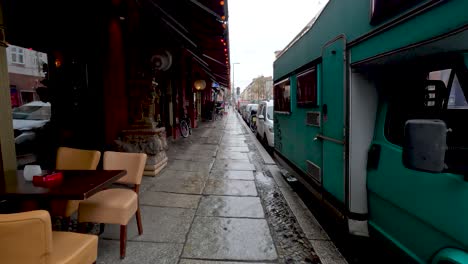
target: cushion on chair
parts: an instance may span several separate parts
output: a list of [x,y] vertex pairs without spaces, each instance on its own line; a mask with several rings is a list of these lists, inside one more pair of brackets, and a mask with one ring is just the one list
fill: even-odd
[[136,213],[138,206],[138,196],[133,190],[125,189],[109,189],[100,192],[81,202],[79,206],[78,219],[79,222],[88,222],[112,224],[127,225],[131,217]]
[[118,180],[117,182],[127,184],[140,184],[143,174],[147,158],[147,155],[144,153],[127,153],[119,152],[105,151],[103,159],[103,168],[106,170],[126,170],[127,174]]
[[[57,149],[56,166],[56,170],[95,170],[99,162],[101,154],[99,151],[91,150],[76,149],[72,148],[65,147],[61,147]],[[69,217],[78,210],[78,205],[81,200],[70,200],[68,201],[52,201],[51,206],[51,211],[52,215]]]
[[56,170],[95,170],[99,162],[101,154],[99,151],[91,150],[87,150],[77,149],[65,147],[61,147],[57,150],[56,165]]
[[48,211],[38,210],[29,212],[10,214],[0,214],[0,263],[9,264],[23,263],[27,264],[32,263],[47,263],[48,257],[53,250],[51,223],[50,217]]
[[57,264],[90,264],[96,261],[97,257],[98,237],[94,235],[82,234],[78,233],[66,232],[52,232],[53,242],[53,252],[50,256],[50,263]]

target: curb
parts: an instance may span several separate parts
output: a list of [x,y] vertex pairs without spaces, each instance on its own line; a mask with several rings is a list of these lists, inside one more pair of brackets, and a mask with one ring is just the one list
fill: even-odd
[[237,117],[240,121],[241,123],[246,129],[249,133],[248,133],[259,152],[264,164],[269,165],[276,165],[276,163],[271,157],[260,142],[259,143],[256,137],[244,121],[240,116],[238,112],[235,112]]
[[261,143],[259,143],[255,136],[239,114],[238,112],[235,112],[238,119],[247,130],[262,158],[268,171],[270,172],[282,195],[296,219],[299,225],[310,242],[314,250],[323,264],[346,264],[348,263],[330,239],[328,235],[301,199],[289,185],[283,177],[280,170],[281,165],[278,165],[270,156]]

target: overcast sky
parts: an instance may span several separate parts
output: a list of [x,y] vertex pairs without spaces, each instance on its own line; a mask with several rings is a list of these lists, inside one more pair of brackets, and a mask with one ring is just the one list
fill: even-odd
[[283,49],[307,24],[316,14],[321,6],[327,1],[324,0],[229,0],[229,23],[230,45],[231,71],[233,70],[232,64],[237,62],[241,64],[234,66],[234,83],[235,87],[240,87],[242,91],[252,80],[252,79],[261,75],[266,76],[272,76],[273,70],[274,52]]

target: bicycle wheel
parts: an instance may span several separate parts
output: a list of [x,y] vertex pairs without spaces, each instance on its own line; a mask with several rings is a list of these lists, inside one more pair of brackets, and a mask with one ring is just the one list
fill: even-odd
[[191,121],[189,117],[187,120],[187,121],[189,133],[191,136],[192,132]]
[[185,120],[181,120],[179,126],[181,135],[185,138],[188,137],[189,133],[190,133],[189,130],[189,126],[188,126],[186,121]]

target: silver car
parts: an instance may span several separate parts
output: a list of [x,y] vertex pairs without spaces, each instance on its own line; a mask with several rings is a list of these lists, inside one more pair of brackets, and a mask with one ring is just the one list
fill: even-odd
[[270,147],[274,147],[274,134],[273,105],[273,100],[268,101],[259,103],[259,108],[257,114],[257,137],[263,142]]

